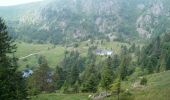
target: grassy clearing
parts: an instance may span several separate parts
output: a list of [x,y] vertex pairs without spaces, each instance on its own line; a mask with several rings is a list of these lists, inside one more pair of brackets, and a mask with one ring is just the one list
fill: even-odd
[[[45,56],[47,60],[49,65],[51,68],[55,68],[62,60],[64,58],[64,54],[65,48],[63,46],[59,45],[53,46],[55,45],[49,44],[31,44],[20,42],[22,43],[17,43],[17,49],[16,56],[19,58],[25,57],[31,54],[33,54],[35,55],[32,55],[24,59],[20,59],[19,62],[20,69],[18,70],[23,70],[27,67],[25,66],[28,65],[33,68],[37,67],[38,65],[37,61],[40,55]],[[115,42],[105,42],[103,45],[99,44],[97,45],[99,49],[114,50],[112,51],[116,54],[118,54],[120,53],[120,49],[122,45],[127,45],[127,46],[129,45],[125,43]],[[87,55],[88,49],[92,44],[91,45],[89,41],[86,41],[79,43],[79,47],[76,48],[80,53],[81,56],[86,57]],[[70,47],[66,49],[69,50],[74,50],[74,47]],[[38,53],[36,54],[33,53]],[[105,58],[104,56],[103,58]],[[90,45],[87,45],[88,44]]]
[[[141,88],[133,88],[133,84],[136,82],[132,82],[126,81],[127,82],[122,82],[122,88],[125,89],[129,89],[132,95],[121,96],[122,100],[170,100],[170,94],[169,96],[170,90],[170,71],[165,71],[167,72],[163,72],[149,75],[145,76],[147,78],[148,82],[148,83],[145,87]],[[117,100],[115,96],[112,96],[112,97],[105,99],[108,100]]]
[[146,76],[148,79],[148,84],[146,89],[144,90],[139,91],[135,91],[135,97],[134,95],[135,100],[169,100],[170,98],[170,94],[169,96],[170,90],[170,71],[165,71],[167,72],[163,72],[156,74],[154,74]]
[[30,100],[89,100],[88,97],[89,94],[87,93],[88,94],[83,93],[75,94],[62,94],[56,93],[53,93],[49,94],[41,94],[37,96],[35,96]]
[[63,46],[58,45],[54,47],[53,45],[49,44],[35,44],[21,43],[17,43],[17,48],[18,46],[17,50],[16,55],[19,59],[20,58],[24,57],[33,53],[39,53],[28,57],[24,59],[20,59],[19,62],[20,70],[23,70],[24,69],[26,65],[30,65],[32,67],[37,67],[38,65],[37,60],[40,55],[45,56],[48,62],[50,67],[52,68],[56,67],[57,64],[63,59],[64,55],[64,50],[65,50]]

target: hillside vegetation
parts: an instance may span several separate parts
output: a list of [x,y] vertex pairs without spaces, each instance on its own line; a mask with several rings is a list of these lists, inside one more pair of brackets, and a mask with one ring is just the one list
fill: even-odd
[[[148,81],[148,84],[146,86],[142,87],[136,87],[134,88],[133,86],[135,82],[128,82],[128,81],[123,83],[124,86],[125,84],[127,89],[128,88],[131,92],[131,94],[126,96],[122,95],[120,96],[122,96],[120,100],[169,100],[170,96],[168,93],[170,93],[170,71],[165,71],[167,72],[163,72],[149,75],[143,77],[146,77]],[[88,95],[90,95],[90,93],[88,94],[65,94],[57,93],[53,93],[51,94],[41,94],[37,96],[33,97],[32,96],[32,100],[89,100]],[[115,96],[114,96],[101,100],[117,100],[117,97]],[[137,80],[136,80],[134,81],[139,81]],[[140,79],[139,77],[138,79]],[[91,94],[93,94],[92,92]]]
[[[32,42],[43,43],[49,42],[55,44],[69,43],[71,42],[87,40],[90,38],[95,39],[103,39],[111,37],[117,40],[132,41],[135,39],[142,39],[154,37],[166,32],[169,31],[170,22],[169,19],[170,14],[169,11],[169,4],[170,4],[169,0],[128,0],[128,2],[124,0],[74,0],[69,1],[69,0],[47,0],[40,3],[31,4],[27,5],[15,6],[10,8],[6,7],[0,7],[0,16],[6,18],[9,28],[13,36],[18,39],[28,42]],[[12,19],[17,19],[14,21],[9,21]]]

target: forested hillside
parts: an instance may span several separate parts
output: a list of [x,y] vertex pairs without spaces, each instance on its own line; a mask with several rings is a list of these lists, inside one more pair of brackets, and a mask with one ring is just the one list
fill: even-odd
[[[122,0],[85,0],[87,1],[81,0],[52,0],[48,1],[44,1],[43,3],[29,4],[29,12],[20,9],[23,8],[28,8],[24,6],[14,7],[13,12],[18,12],[11,15],[5,14],[9,8],[1,8],[1,12],[0,14],[5,15],[10,21],[10,15],[14,17],[20,15],[16,22],[10,22],[9,26],[13,27],[11,32],[15,33],[15,37],[23,40],[29,42],[33,41],[41,43],[45,41],[56,44],[65,43],[71,41],[79,41],[86,40],[90,38],[104,39],[107,38],[118,40],[130,41],[131,39],[138,38],[136,39],[143,38],[150,38],[166,32],[169,30],[170,23],[169,18],[169,9],[170,9],[168,5],[170,4],[169,0],[130,0],[126,1]],[[59,38],[53,38],[57,36]]]

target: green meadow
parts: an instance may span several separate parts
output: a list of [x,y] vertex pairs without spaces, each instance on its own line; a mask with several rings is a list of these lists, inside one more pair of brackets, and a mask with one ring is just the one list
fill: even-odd
[[[17,42],[17,50],[16,55],[18,59],[19,57],[19,66],[20,66],[19,70],[24,70],[28,65],[30,68],[34,68],[38,66],[38,64],[37,62],[39,57],[41,56],[45,56],[46,60],[47,58],[48,63],[51,68],[55,68],[56,66],[60,64],[60,63],[63,59],[64,58],[64,54],[65,50],[66,50],[70,51],[75,49],[79,51],[81,56],[84,57],[86,57],[87,56],[88,48],[93,45],[95,45],[99,48],[97,49],[108,50],[112,50],[114,54],[119,54],[121,50],[121,46],[124,45],[128,46],[129,45],[125,43],[115,42],[104,42],[106,43],[102,44],[103,45],[95,43],[91,45],[89,41],[85,41],[78,44],[80,45],[76,48],[73,47],[75,46],[70,46],[66,48],[64,47],[66,46],[61,45],[43,44],[36,44],[30,43],[32,44],[21,42]],[[98,57],[101,58],[103,57]],[[103,58],[105,58],[104,56]]]

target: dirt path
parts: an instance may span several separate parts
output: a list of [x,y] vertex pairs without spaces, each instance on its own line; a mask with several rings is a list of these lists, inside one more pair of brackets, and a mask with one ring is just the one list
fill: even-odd
[[36,52],[38,53],[33,53],[23,57],[20,57],[19,60],[21,60],[27,58],[31,56],[33,56],[42,52]]

